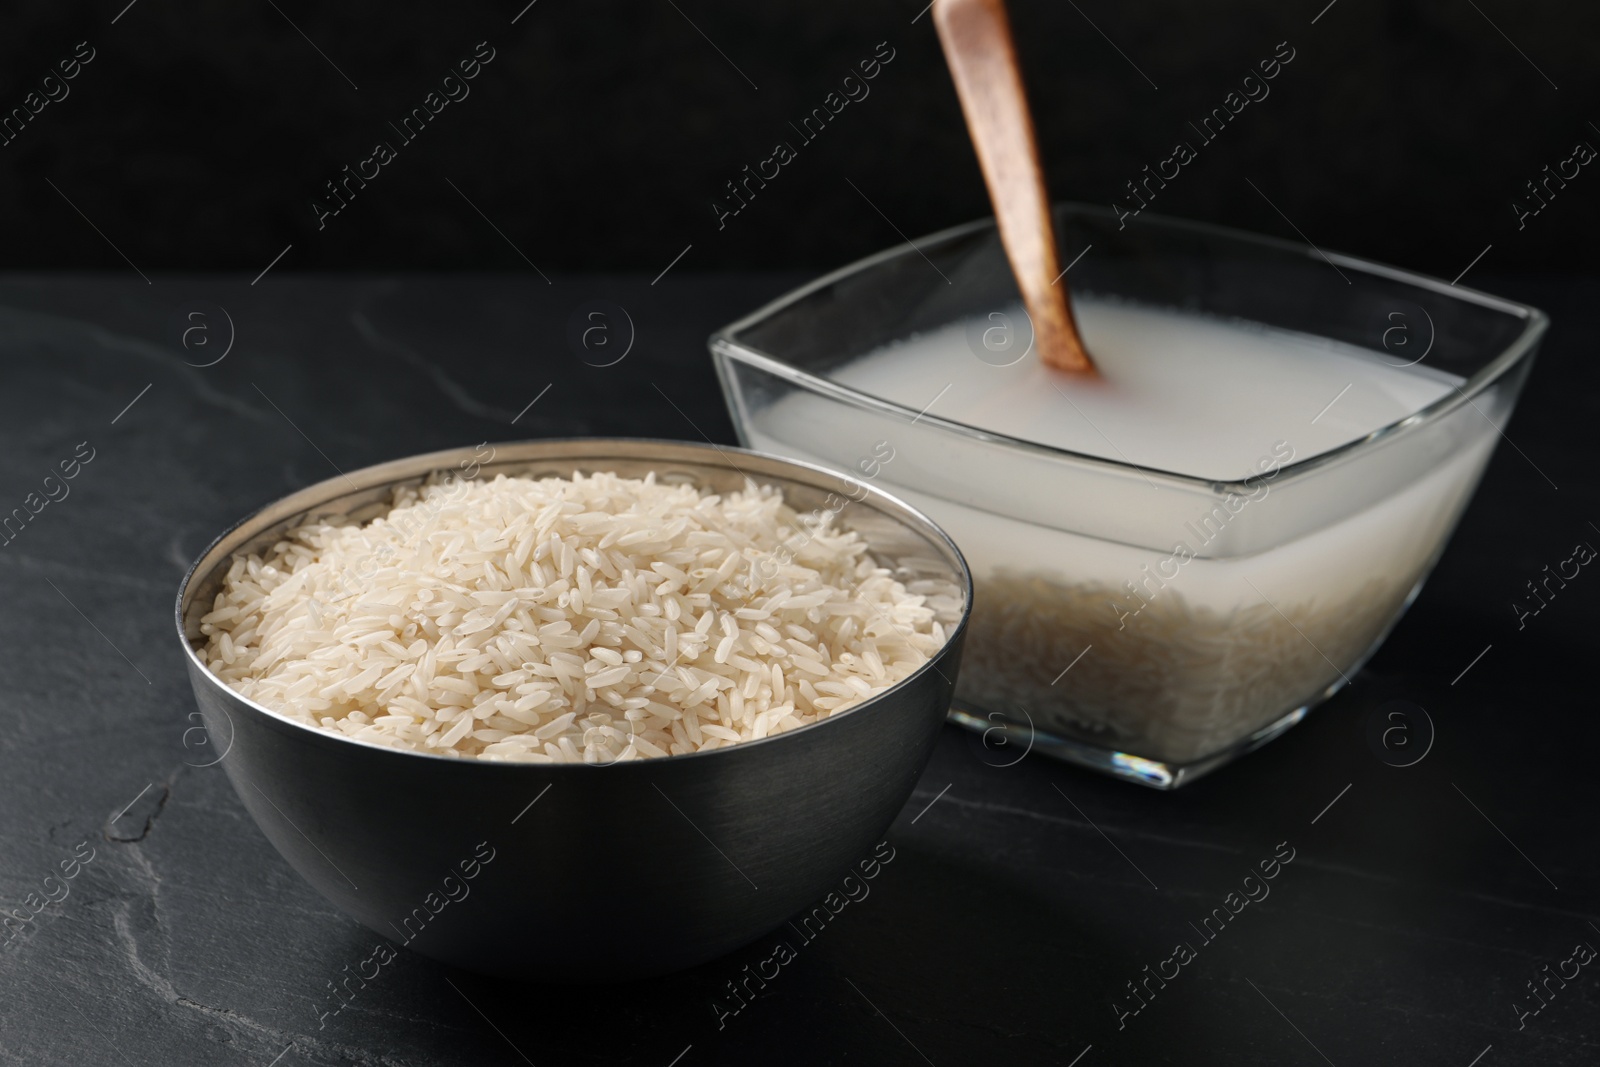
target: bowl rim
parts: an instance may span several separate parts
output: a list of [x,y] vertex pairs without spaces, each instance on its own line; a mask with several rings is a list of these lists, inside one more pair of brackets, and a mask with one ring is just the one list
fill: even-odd
[[[994,217],[980,218],[889,247],[845,265],[779,297],[714,332],[708,339],[727,401],[733,406],[735,397],[723,360],[736,360],[772,373],[808,390],[857,407],[929,423],[949,433],[1059,459],[1164,479],[1173,485],[1201,489],[1215,495],[1248,495],[1269,480],[1278,484],[1304,476],[1408,431],[1440,420],[1477,397],[1515,367],[1528,361],[1549,326],[1549,315],[1537,308],[1399,267],[1233,227],[1145,211],[1131,225],[1194,233],[1323,260],[1331,265],[1411,285],[1525,320],[1522,331],[1474,374],[1433,403],[1344,444],[1275,469],[1239,479],[1207,478],[1065,449],[977,427],[928,412],[922,412],[812,373],[738,338],[740,334],[833,284],[897,258],[924,254],[924,248],[951,243],[997,227]],[[1062,201],[1052,204],[1053,214],[1094,216],[1109,220],[1119,217],[1112,209],[1079,201]]]
[[[972,613],[974,591],[972,573],[963,553],[946,531],[922,511],[893,494],[836,469],[743,447],[658,438],[632,437],[562,437],[483,442],[497,447],[553,449],[557,454],[522,456],[499,461],[506,464],[572,459],[578,462],[619,458],[649,461],[653,450],[669,449],[687,452],[689,456],[661,457],[661,466],[682,462],[730,469],[759,482],[732,462],[729,452],[774,467],[865,490],[868,495],[851,503],[874,502],[878,510],[946,548],[955,562],[964,598],[960,617],[943,644],[926,662],[882,693],[824,719],[762,738],[736,742],[713,750],[593,764],[584,761],[551,763],[482,759],[475,756],[451,756],[380,744],[305,723],[244,696],[212,672],[186,635],[185,612],[202,565],[227,542],[261,532],[250,529],[265,516],[293,503],[294,508],[261,528],[295,518],[329,501],[452,469],[460,460],[477,455],[473,445],[414,454],[352,470],[308,485],[262,505],[225,528],[198,553],[179,582],[174,610],[176,632],[191,671],[191,680],[202,679],[224,697],[262,715],[269,726],[317,744],[348,744],[372,752],[486,769],[483,773],[576,773],[615,768],[676,766],[687,760],[713,758],[808,733],[873,708],[931,671],[964,636]],[[817,481],[773,471],[773,475],[825,490]],[[206,576],[237,555],[237,545],[223,558],[216,559],[206,570]],[[485,471],[496,462],[493,458],[481,465]]]

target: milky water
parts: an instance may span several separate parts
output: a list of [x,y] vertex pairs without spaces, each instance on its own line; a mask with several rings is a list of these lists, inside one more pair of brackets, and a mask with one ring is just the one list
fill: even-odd
[[913,409],[978,428],[1067,450],[1190,476],[1227,481],[1259,473],[1259,461],[1280,441],[1293,441],[1297,461],[1329,451],[1406,417],[1452,392],[1463,379],[1420,366],[1404,367],[1398,358],[1302,334],[1188,314],[1080,299],[1075,306],[1084,340],[1099,369],[1097,377],[1065,374],[1047,369],[1035,354],[995,353],[983,344],[1005,341],[1005,331],[1026,322],[1019,308],[933,331],[881,348],[829,374],[838,382]]

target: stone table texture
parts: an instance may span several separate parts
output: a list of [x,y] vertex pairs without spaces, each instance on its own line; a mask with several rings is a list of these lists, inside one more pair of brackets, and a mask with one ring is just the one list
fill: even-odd
[[[1480,285],[1548,309],[1555,323],[1507,436],[1433,579],[1380,653],[1346,690],[1268,748],[1172,795],[1141,789],[1031,755],[1021,760],[951,726],[889,838],[894,860],[750,1002],[733,1012],[726,988],[770,956],[779,933],[689,972],[628,986],[515,985],[446,969],[403,950],[338,1013],[324,1017],[332,990],[379,940],[324,902],[276,855],[204,752],[170,617],[184,569],[217,531],[271,499],[336,473],[408,454],[486,441],[591,434],[734,440],[703,341],[710,331],[800,281],[791,275],[707,276],[679,270],[662,279],[600,275],[550,284],[530,276],[266,277],[13,276],[0,281],[0,514],[42,498],[45,476],[76,460],[76,476],[0,549],[0,904],[32,917],[0,944],[0,1064],[147,1065],[715,1064],[1444,1065],[1579,1067],[1600,1062],[1600,961],[1556,978],[1580,943],[1600,947],[1594,770],[1600,743],[1593,693],[1600,578],[1584,571],[1520,627],[1511,603],[1582,540],[1600,545],[1598,331],[1593,280],[1483,276]],[[1436,731],[1426,758],[1404,769],[1385,764],[1365,732],[1375,710],[1397,698],[1425,707]],[[567,341],[574,312],[591,299],[625,308],[636,336],[614,366],[589,366]],[[1195,927],[1274,856],[1279,876],[1212,940]],[[1184,940],[1199,949],[1169,982],[1146,981]],[[583,922],[585,917],[528,913],[507,922]]]

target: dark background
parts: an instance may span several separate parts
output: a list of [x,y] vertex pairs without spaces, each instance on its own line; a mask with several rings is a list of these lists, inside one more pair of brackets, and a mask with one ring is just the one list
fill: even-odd
[[[1592,966],[1523,1027],[1527,985],[1584,939],[1600,945],[1593,674],[1600,596],[1581,578],[1521,630],[1513,604],[1600,521],[1595,420],[1600,411],[1592,165],[1519,233],[1510,204],[1524,183],[1584,139],[1598,146],[1594,7],[1488,0],[1207,3],[1011,0],[1056,195],[1107,204],[1285,40],[1297,57],[1153,206],[1454,277],[1483,253],[1464,283],[1547,308],[1554,324],[1508,434],[1427,589],[1356,681],[1282,739],[1176,794],[1140,789],[1033,755],[1016,764],[951,726],[889,837],[902,858],[761,999],[722,1030],[711,1007],[729,979],[770,951],[760,943],[687,972],[617,990],[511,985],[443,969],[409,952],[350,1010],[319,1026],[324,987],[375,942],[293,872],[255,828],[218,767],[197,767],[188,748],[194,705],[171,629],[172,596],[190,560],[236,517],[312,481],[406,454],[485,441],[611,433],[731,441],[733,432],[703,344],[708,332],[828,267],[989,211],[922,0],[847,5],[545,0],[495,3],[311,5],[307,0],[113,0],[6,8],[0,40],[0,115],[86,39],[97,58],[1,152],[0,489],[12,506],[85,437],[102,456],[0,559],[0,904],[20,901],[80,841],[98,856],[27,939],[0,947],[0,1064],[437,1065],[931,1064],[1584,1067],[1600,1061],[1600,983]],[[1124,1031],[1110,1003],[1284,839],[1301,854],[1272,893]],[[897,57],[750,207],[718,230],[710,202],[885,40]],[[320,233],[310,201],[485,39],[497,58]],[[574,308],[596,297],[617,302],[640,324],[639,347],[617,366],[596,367],[562,345]],[[1395,698],[1426,708],[1438,734],[1421,763],[1395,768],[1369,736]],[[180,312],[203,302],[238,322],[238,349],[212,368],[173,339]]]
[[[0,108],[9,110],[84,39],[98,56],[0,155],[0,267],[126,269],[109,239],[142,271],[232,269],[255,274],[292,243],[276,270],[495,270],[560,272],[632,270],[654,276],[690,243],[683,269],[828,268],[910,237],[989,213],[931,22],[919,0],[868,3],[538,0],[512,25],[526,1],[315,5],[299,0],[210,4],[189,0],[110,0],[12,6],[0,47]],[[1254,66],[1287,40],[1297,57],[1151,207],[1293,238],[1290,218],[1311,242],[1452,278],[1491,243],[1481,268],[1575,270],[1587,266],[1597,217],[1589,167],[1519,232],[1510,202],[1543,167],[1567,158],[1580,138],[1600,146],[1594,97],[1600,13],[1593,5],[1475,0],[1316,0],[1204,3],[1012,0],[1054,196],[1108,204],[1143,167],[1161,160]],[[497,51],[462,102],[452,104],[320,233],[310,203],[346,163],[353,166],[482,39]],[[882,40],[896,51],[864,101],[852,104],[741,214],[719,231],[710,202],[743,167],[761,159]],[[522,252],[507,246],[465,196]]]

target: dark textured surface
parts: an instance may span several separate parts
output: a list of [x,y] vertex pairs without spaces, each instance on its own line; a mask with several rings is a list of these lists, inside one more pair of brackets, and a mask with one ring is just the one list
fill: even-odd
[[[830,267],[875,250],[902,233],[921,234],[990,213],[941,54],[923,0],[771,0],[741,4],[700,0],[506,0],[203,3],[189,0],[21,0],[8,6],[0,50],[0,113],[8,112],[84,39],[97,56],[0,154],[0,266],[122,270],[122,261],[62,197],[67,197],[141,269],[258,271],[291,242],[286,269],[527,269],[476,208],[546,273],[628,269],[654,274],[691,242],[690,269]],[[1600,215],[1600,176],[1574,164],[1548,207],[1519,230],[1512,202],[1583,140],[1598,147],[1600,7],[1560,0],[1150,0],[1133,6],[1101,0],[1010,0],[1053,197],[1108,205],[1186,140],[1200,155],[1157,195],[1156,210],[1312,241],[1451,278],[1488,245],[1493,269],[1585,268]],[[411,145],[389,131],[485,39],[497,56]],[[310,205],[385,138],[399,154],[322,230]],[[843,83],[885,41],[896,58],[809,143],[793,129]],[[798,152],[747,208],[720,228],[712,204],[785,140]],[[1245,105],[1212,145],[1192,129],[1242,87],[1266,98]],[[1296,58],[1268,84],[1242,84],[1283,42]]]
[[[264,279],[11,278],[0,284],[0,511],[19,505],[82,440],[96,449],[64,500],[49,504],[1,553],[0,901],[17,908],[85,841],[95,854],[20,937],[0,946],[0,1063],[165,1064],[669,1064],[818,1063],[1193,1064],[1536,1064],[1576,1067],[1600,1060],[1600,970],[1588,965],[1519,1031],[1515,1006],[1542,965],[1558,966],[1581,940],[1600,947],[1592,755],[1600,746],[1590,682],[1600,610],[1600,579],[1583,572],[1519,632],[1510,603],[1581,539],[1599,543],[1593,424],[1600,412],[1594,282],[1482,275],[1480,285],[1546,308],[1556,322],[1504,445],[1433,580],[1380,654],[1345,692],[1270,747],[1174,795],[1145,791],[1029,756],[1021,760],[948,727],[914,797],[890,832],[894,860],[809,943],[782,932],[688,973],[625,988],[513,987],[400,954],[326,1025],[330,986],[371,956],[376,938],[326,905],[274,852],[191,737],[193,703],[170,628],[171,602],[184,566],[219,529],[267,500],[341,469],[478,440],[588,433],[731,439],[702,338],[796,278],[709,277],[681,272],[651,287],[648,278],[328,280],[285,273]],[[1180,941],[1283,841],[1296,851],[1262,903],[1251,904],[1120,1032],[1112,1002]],[[614,367],[585,367],[564,340],[572,308],[597,297],[628,309],[638,344]],[[1370,712],[1397,697],[1425,706],[1438,732],[1430,753],[1409,769],[1384,765],[1363,734]],[[224,305],[238,327],[234,351],[214,368],[188,369],[167,334],[172,313],[194,299]],[[796,952],[757,1000],[719,1022],[713,1004],[783,938]],[[511,914],[508,923],[586,922],[587,916]]]

